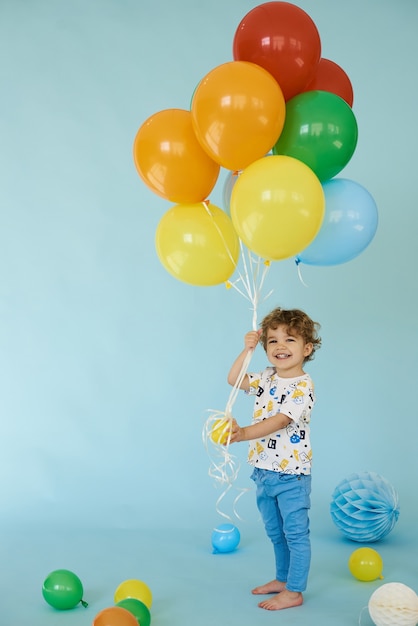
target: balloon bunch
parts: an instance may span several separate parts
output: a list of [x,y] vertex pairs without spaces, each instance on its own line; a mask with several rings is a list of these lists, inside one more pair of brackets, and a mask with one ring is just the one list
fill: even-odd
[[[373,238],[377,227],[377,208],[368,191],[354,181],[333,178],[347,165],[355,150],[358,136],[357,122],[352,109],[353,89],[347,73],[332,60],[321,57],[321,39],[315,23],[305,11],[291,3],[274,0],[255,7],[246,14],[237,27],[232,43],[233,59],[214,68],[201,78],[191,97],[190,110],[171,108],[155,113],[142,124],[135,137],[133,150],[136,169],[143,182],[156,194],[175,204],[161,217],[156,234],[156,250],[162,265],[175,278],[192,285],[209,286],[226,282],[237,269],[241,242],[253,253],[270,262],[295,257],[297,264],[334,265],[348,261],[360,254]],[[221,168],[228,170],[225,186],[229,204],[222,209],[208,200],[218,180]]]
[[[274,0],[255,7],[244,16],[236,28],[232,43],[233,58],[215,67],[200,79],[191,96],[189,109],[169,108],[151,115],[140,127],[134,139],[133,152],[135,167],[142,181],[156,194],[174,204],[159,220],[155,238],[156,251],[162,266],[176,279],[195,286],[211,286],[223,283],[229,288],[233,288],[250,301],[253,313],[253,328],[257,329],[257,310],[267,272],[272,262],[294,257],[297,264],[334,265],[351,260],[363,251],[373,238],[377,227],[377,206],[368,191],[354,181],[335,178],[349,162],[357,146],[358,126],[352,109],[353,89],[349,77],[338,64],[321,56],[321,39],[315,23],[306,12],[292,3]],[[210,474],[229,491],[239,469],[228,450],[230,443],[211,439],[211,427],[218,418],[230,420],[237,389],[234,387],[224,412],[214,411],[204,430],[205,442],[219,447],[221,459],[213,460]],[[224,208],[214,205],[209,199],[223,169],[227,171],[223,192]]]
[[[135,579],[128,579],[119,584],[114,595],[114,606],[104,608],[96,615],[93,621],[93,626],[139,626],[150,626],[151,618],[152,593],[149,587],[145,582]],[[72,571],[65,569],[53,570],[45,579],[42,588],[42,594],[46,602],[55,609],[63,610],[73,609],[80,604],[86,608],[89,604],[83,600],[83,586],[79,577]]]
[[115,605],[110,607],[106,607],[97,614],[93,621],[93,626],[150,626],[151,618],[152,593],[149,587],[145,582],[135,579],[128,579],[119,584],[115,592],[114,597]]

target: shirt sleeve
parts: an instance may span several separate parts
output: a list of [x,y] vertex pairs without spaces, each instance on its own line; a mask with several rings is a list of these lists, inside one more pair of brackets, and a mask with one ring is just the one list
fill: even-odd
[[310,414],[315,402],[313,387],[309,379],[301,379],[294,387],[290,388],[280,407],[280,412],[286,415],[295,422],[298,422],[302,419],[309,419]]
[[249,380],[249,389],[245,392],[249,395],[255,395],[259,392],[261,380],[261,374],[259,373],[247,373]]

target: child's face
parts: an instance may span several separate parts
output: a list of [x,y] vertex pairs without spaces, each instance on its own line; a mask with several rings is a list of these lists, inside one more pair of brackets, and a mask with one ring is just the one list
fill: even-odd
[[276,328],[267,330],[266,352],[269,362],[275,367],[277,372],[280,376],[287,377],[299,376],[303,374],[303,364],[306,358],[312,351],[313,347],[311,343],[306,344],[300,335],[290,335],[285,325],[280,325]]

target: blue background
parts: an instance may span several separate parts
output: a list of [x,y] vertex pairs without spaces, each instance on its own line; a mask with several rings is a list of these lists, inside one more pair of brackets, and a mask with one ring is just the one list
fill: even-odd
[[[82,546],[92,537],[125,531],[123,549],[129,552],[127,536],[142,537],[151,552],[152,536],[169,544],[174,562],[188,546],[200,545],[205,556],[212,527],[221,521],[215,505],[219,492],[208,474],[209,461],[201,435],[209,409],[223,410],[230,392],[225,377],[253,320],[249,303],[231,288],[189,286],[171,277],[161,265],[154,248],[156,226],[171,204],[152,193],[140,179],[133,164],[132,145],[137,130],[150,115],[166,108],[188,108],[196,83],[214,67],[232,59],[232,40],[239,21],[258,3],[234,0],[207,3],[128,0],[2,0],[0,4],[0,277],[1,526],[4,537],[10,620],[20,623],[12,590],[32,590],[34,600],[25,607],[34,623],[59,623],[37,596],[44,575],[58,566],[91,573],[110,572],[118,557],[85,565]],[[404,559],[417,545],[411,526],[416,515],[417,437],[415,382],[418,324],[415,256],[417,227],[415,146],[418,131],[416,73],[418,4],[413,0],[304,1],[296,2],[313,18],[322,39],[322,56],[338,63],[351,78],[359,137],[356,151],[341,175],[359,183],[371,193],[379,209],[379,230],[369,247],[357,259],[335,267],[300,266],[301,278],[292,259],[272,264],[265,289],[274,293],[259,306],[259,318],[276,306],[303,308],[322,325],[323,346],[307,369],[315,380],[318,398],[313,420],[314,470],[312,524],[319,540],[332,537],[345,551],[340,564],[345,576],[347,554],[356,546],[342,544],[329,516],[329,500],[336,483],[352,472],[368,470],[380,473],[398,489],[402,512],[392,538],[406,545]],[[97,580],[92,586],[109,588],[124,578],[151,578],[163,597],[160,548],[138,571],[120,565],[112,579]],[[241,499],[244,528],[240,529],[270,555],[250,492]],[[230,556],[231,578],[257,564],[239,552]],[[99,593],[88,618],[68,613],[59,617],[69,623],[86,623],[109,599]],[[244,445],[233,448],[242,466],[235,486],[250,488]],[[251,402],[239,396],[233,413],[243,423],[250,418]],[[224,170],[209,199],[222,207]],[[159,616],[160,624],[184,623],[175,609]],[[398,563],[398,579],[417,588],[418,582]],[[354,623],[371,590],[362,587],[361,603],[352,602]],[[206,588],[212,610],[219,609],[217,591]],[[254,356],[254,367],[265,363],[261,348]],[[270,580],[272,570],[259,571],[257,575]],[[75,551],[73,538],[77,533],[84,533]],[[16,558],[24,553],[27,559],[24,568]],[[185,585],[188,596],[194,578]],[[113,555],[122,555],[113,543]]]

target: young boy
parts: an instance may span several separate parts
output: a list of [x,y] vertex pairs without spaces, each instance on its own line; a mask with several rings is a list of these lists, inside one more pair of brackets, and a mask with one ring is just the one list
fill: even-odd
[[311,473],[310,415],[315,401],[313,381],[303,370],[304,363],[313,359],[315,351],[322,344],[318,334],[319,324],[313,321],[302,311],[277,308],[263,319],[260,331],[250,331],[245,336],[245,347],[233,364],[228,376],[228,383],[234,386],[239,378],[247,354],[261,342],[271,366],[259,373],[246,373],[240,386],[247,393],[255,396],[253,419],[251,426],[241,427],[232,419],[230,443],[249,441],[248,461],[254,468],[251,476],[257,487],[256,497],[267,535],[273,543],[276,569],[275,579],[252,590],[252,594],[275,594],[272,598],[259,602],[260,607],[269,610],[279,610],[303,604],[302,592],[306,589],[311,557],[308,511],[310,507]]

